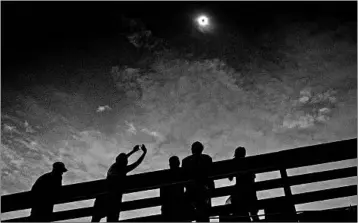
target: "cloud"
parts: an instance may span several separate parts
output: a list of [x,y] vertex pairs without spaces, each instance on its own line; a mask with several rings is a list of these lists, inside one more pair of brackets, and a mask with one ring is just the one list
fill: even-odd
[[15,126],[10,125],[6,124],[4,124],[3,127],[3,131],[7,132],[5,133],[10,133],[17,132],[18,134],[18,131],[17,131]]
[[96,111],[97,112],[103,112],[107,110],[111,110],[111,108],[107,105],[103,106],[99,106]]
[[336,91],[330,89],[326,91],[322,92],[318,92],[314,93],[312,88],[308,87],[309,88],[304,88],[304,89],[300,91],[300,95],[299,102],[303,104],[308,103],[314,104],[323,102],[336,103],[337,101],[336,97],[334,95],[338,94],[337,93]]
[[281,127],[290,129],[295,128],[302,128],[302,129],[315,127],[316,123],[325,123],[329,121],[332,114],[332,108],[336,106],[337,100],[335,96],[338,92],[331,89],[324,91],[319,92],[315,89],[311,87],[307,87],[300,91],[300,95],[298,100],[293,100],[293,111],[285,116]]
[[314,126],[314,122],[315,120],[313,116],[309,114],[307,114],[296,118],[291,115],[287,115],[284,120],[282,126],[285,128],[296,128],[294,127],[303,128],[308,128]]
[[125,120],[126,125],[130,126],[129,127],[127,131],[133,134],[136,134],[137,132],[136,128],[134,127],[133,123],[129,123],[126,121]]

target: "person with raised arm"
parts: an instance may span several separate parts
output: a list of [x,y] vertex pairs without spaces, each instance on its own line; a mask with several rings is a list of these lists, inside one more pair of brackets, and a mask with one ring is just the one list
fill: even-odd
[[[115,222],[119,220],[120,211],[121,211],[122,198],[126,183],[126,178],[127,174],[139,166],[142,162],[147,152],[147,150],[144,144],[141,146],[137,145],[127,154],[121,153],[117,156],[114,164],[112,164],[107,173],[106,182],[107,189],[108,191],[107,195],[101,196],[97,198],[94,204],[94,213],[92,217],[92,222],[99,222],[103,217],[107,216],[107,222]],[[135,163],[128,165],[128,159],[131,155],[140,150],[141,149],[143,153]]]

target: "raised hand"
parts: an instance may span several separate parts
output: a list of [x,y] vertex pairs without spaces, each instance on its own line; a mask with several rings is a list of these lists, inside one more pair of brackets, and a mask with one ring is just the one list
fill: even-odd
[[[137,161],[132,164],[128,166],[127,167],[127,173],[133,170],[137,167],[138,167],[141,162],[142,164],[142,160],[143,161],[146,154],[147,150],[144,144],[142,144],[141,147],[140,147],[143,152],[143,153],[139,158]],[[135,148],[137,150],[139,150],[139,146],[138,145],[134,147],[132,152],[134,152]]]
[[138,145],[137,145],[133,148],[133,152],[136,152],[140,150],[140,146]]
[[148,152],[147,151],[147,149],[143,143],[141,147],[141,148],[144,153]]

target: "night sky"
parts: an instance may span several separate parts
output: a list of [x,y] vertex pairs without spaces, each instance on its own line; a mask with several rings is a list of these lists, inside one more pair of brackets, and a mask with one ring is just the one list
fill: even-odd
[[[44,54],[57,54],[65,47],[71,49],[92,50],[91,41],[102,45],[104,41],[115,41],[119,33],[127,31],[125,26],[120,21],[122,15],[134,18],[141,18],[154,33],[161,37],[170,37],[181,35],[190,22],[190,14],[198,10],[211,11],[221,26],[229,24],[240,30],[240,32],[248,38],[254,38],[265,28],[274,24],[278,20],[312,20],[337,19],[341,21],[356,21],[356,7],[355,2],[345,2],[341,3],[333,1],[324,3],[320,2],[230,2],[219,4],[215,2],[121,2],[112,1],[108,2],[2,2],[2,39],[3,69],[16,66],[20,63],[32,64],[30,60],[41,59]],[[284,23],[289,21],[280,21]]]
[[[204,142],[206,153],[212,156],[214,161],[231,158],[235,147],[241,145],[246,147],[250,156],[302,146],[357,137],[357,2],[330,1],[310,2],[256,2],[117,2],[73,1],[59,2],[7,2],[1,1],[1,135],[3,168],[1,177],[3,194],[27,191],[40,175],[50,170],[51,163],[62,160],[70,171],[64,175],[64,185],[104,178],[107,170],[118,153],[128,151],[136,144],[147,144],[148,156],[135,173],[145,172],[167,168],[170,155],[178,155],[181,159],[190,154],[190,144],[197,140]],[[139,29],[129,26],[129,20],[142,21],[146,30],[151,30],[153,38],[168,42],[171,54],[156,56],[159,51],[139,50],[126,38]],[[193,27],[193,19],[199,12],[209,15],[214,28],[204,35]],[[309,205],[302,208],[320,208],[349,205],[356,202],[352,197],[338,202]],[[224,70],[212,71],[209,67],[220,62],[226,63]],[[332,185],[356,183],[356,178],[328,183]],[[183,53],[184,48],[194,45],[200,50]],[[276,196],[278,191],[262,193],[263,197]],[[199,54],[216,46],[212,53]],[[317,185],[307,189],[317,189],[326,185]],[[303,186],[296,191],[306,191],[307,187]],[[350,165],[351,161],[335,165]],[[134,73],[130,73],[127,68],[135,69]],[[259,178],[272,177],[274,173]],[[296,170],[301,173],[309,170]]]

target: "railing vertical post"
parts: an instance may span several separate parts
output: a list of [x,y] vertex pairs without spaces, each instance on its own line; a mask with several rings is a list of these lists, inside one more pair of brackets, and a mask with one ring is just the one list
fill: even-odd
[[283,180],[285,197],[286,203],[288,205],[287,208],[288,215],[290,220],[296,221],[297,219],[296,214],[296,210],[295,205],[292,198],[292,193],[291,188],[288,182],[288,178],[287,171],[285,168],[281,168],[280,171],[281,179]]

